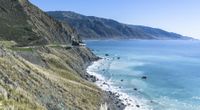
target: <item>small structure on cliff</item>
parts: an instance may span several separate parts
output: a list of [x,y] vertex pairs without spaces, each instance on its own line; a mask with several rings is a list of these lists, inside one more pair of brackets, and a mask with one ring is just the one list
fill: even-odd
[[80,41],[72,41],[72,46],[86,46],[86,44],[84,42]]
[[72,46],[86,46],[86,44],[82,41],[76,40],[74,36],[72,36]]

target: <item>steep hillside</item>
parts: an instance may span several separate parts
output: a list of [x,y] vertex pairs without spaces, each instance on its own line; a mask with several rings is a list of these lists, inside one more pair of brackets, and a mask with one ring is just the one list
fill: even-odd
[[56,19],[61,21],[67,24],[69,23],[72,26],[77,30],[82,38],[87,39],[191,39],[178,34],[177,34],[158,29],[142,26],[126,25],[110,19],[107,19],[90,16],[86,16],[78,14],[73,12],[65,11],[54,11],[50,12],[47,12],[48,14]]
[[33,45],[37,44],[38,45],[52,43],[67,43],[71,42],[71,36],[76,36],[76,34],[69,25],[65,25],[65,26],[47,15],[47,14],[41,11],[40,9],[33,5],[27,0],[0,0],[0,39],[3,40],[12,40],[16,41],[19,45]]
[[[109,109],[114,110],[118,110],[119,106],[114,103],[107,93],[101,90],[90,82],[96,80],[96,78],[86,73],[86,67],[93,61],[99,59],[87,48],[83,46],[75,46],[71,45],[72,41],[80,41],[76,31],[66,24],[64,25],[50,17],[39,9],[26,0],[0,0],[0,109],[3,110],[99,110],[101,106],[108,105]],[[120,109],[125,107],[121,106]]]
[[76,47],[71,49],[62,47],[49,47],[45,46],[43,47],[34,47],[28,50],[21,48],[17,50],[13,49],[0,48],[0,108],[12,110],[64,110],[70,109],[91,110],[97,110],[103,102],[102,98],[102,94],[101,90],[94,85],[83,79],[79,76],[86,74],[83,70],[84,70],[86,65],[97,58],[85,47],[80,48]]

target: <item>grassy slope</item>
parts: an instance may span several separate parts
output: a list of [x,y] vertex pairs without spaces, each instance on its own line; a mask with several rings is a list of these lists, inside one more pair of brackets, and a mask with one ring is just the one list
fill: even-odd
[[65,26],[61,23],[48,16],[48,15],[38,8],[30,3],[28,0],[0,0],[0,40],[13,40],[17,42],[18,44],[23,46],[26,45],[42,45],[50,43],[62,43],[69,44],[71,39],[72,34],[78,40],[76,33],[73,30],[69,25],[65,25]]
[[[58,22],[46,14],[26,0],[0,0],[0,49],[0,109],[27,110],[59,110],[63,109],[65,110],[69,109],[84,110],[98,110],[102,102],[102,91],[94,85],[83,79],[85,66],[91,61],[96,58],[87,48],[81,47],[64,47],[60,44],[70,45],[71,40],[71,36],[75,36],[75,40],[79,40],[75,31],[68,25],[64,25]],[[26,47],[16,47],[16,45],[22,46],[33,45]],[[45,46],[38,46],[43,45]]]
[[36,47],[32,49],[34,51],[16,51],[19,53],[28,52],[31,58],[35,57],[32,53],[38,54],[44,66],[40,66],[32,63],[31,59],[25,59],[18,55],[13,53],[12,50],[6,50],[0,49],[0,77],[1,75],[0,84],[0,93],[2,94],[0,98],[0,108],[11,108],[36,110],[45,109],[70,109],[91,110],[95,110],[99,108],[102,102],[101,98],[102,92],[96,86],[86,81],[80,77],[80,74],[84,74],[83,70],[86,60],[96,58],[90,53],[88,51],[85,47],[80,48],[76,48],[68,49],[64,48],[40,47]]

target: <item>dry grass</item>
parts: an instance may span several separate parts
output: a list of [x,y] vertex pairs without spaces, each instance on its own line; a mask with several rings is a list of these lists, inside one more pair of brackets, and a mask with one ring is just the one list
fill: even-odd
[[[74,54],[73,52],[60,50],[58,49],[48,47],[50,50],[49,54],[42,50],[38,52],[41,56],[41,58],[45,60],[48,66],[48,68],[43,67],[33,64],[19,56],[11,54],[13,53],[8,51],[8,55],[0,59],[0,69],[1,67],[0,75],[8,76],[11,82],[17,83],[18,87],[14,88],[7,87],[7,91],[11,90],[10,94],[13,96],[7,100],[4,99],[0,101],[4,108],[9,107],[10,103],[16,110],[16,108],[20,110],[26,110],[23,108],[28,108],[34,110],[46,109],[45,101],[50,101],[43,98],[40,99],[38,96],[42,91],[44,98],[52,97],[52,96],[56,99],[55,104],[62,102],[66,104],[66,106],[70,109],[95,110],[99,109],[101,102],[101,90],[94,85],[87,81],[81,78],[78,72],[73,69],[75,68],[79,68],[83,65],[83,61],[78,54]],[[19,97],[18,100],[14,98]],[[77,66],[73,68],[71,66]]]

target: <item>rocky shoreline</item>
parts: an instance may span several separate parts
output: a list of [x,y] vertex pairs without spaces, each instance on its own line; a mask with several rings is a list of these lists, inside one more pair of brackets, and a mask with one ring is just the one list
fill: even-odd
[[106,95],[106,97],[108,97],[107,101],[108,103],[108,110],[124,110],[126,106],[122,101],[123,100],[119,99],[119,95],[116,93],[114,93],[110,91],[104,91]]
[[[5,56],[13,58],[14,59],[10,60],[14,64],[18,64],[18,62],[13,62],[16,61],[24,61],[25,65],[31,66],[31,68],[24,68],[27,66],[19,67],[16,69],[21,69],[22,67],[22,73],[18,73],[12,74],[9,72],[11,74],[8,79],[12,80],[13,78],[12,76],[19,74],[23,74],[23,75],[19,75],[17,81],[19,81],[23,82],[22,78],[27,77],[31,79],[26,83],[28,83],[33,80],[31,78],[35,77],[31,75],[35,75],[35,71],[33,67],[38,68],[42,71],[41,72],[40,74],[47,69],[50,70],[46,73],[51,72],[50,63],[48,59],[43,58],[42,53],[46,53],[54,55],[55,53],[53,52],[60,53],[60,57],[64,58],[64,56],[67,56],[71,54],[76,55],[79,60],[75,60],[71,59],[74,61],[73,63],[68,61],[64,63],[62,63],[62,60],[56,61],[59,62],[58,64],[69,64],[70,68],[71,66],[74,71],[74,75],[77,71],[78,74],[76,75],[80,75],[81,84],[83,83],[84,85],[84,80],[82,80],[82,78],[92,83],[95,83],[98,79],[94,76],[88,74],[86,70],[88,66],[89,66],[93,63],[92,62],[102,59],[96,56],[92,53],[90,51],[88,48],[81,48],[75,47],[71,49],[67,50],[63,48],[56,48],[56,49],[48,47],[36,47],[31,51],[18,51],[14,52],[10,50],[5,50],[0,48],[0,56],[4,58]],[[65,90],[65,85],[57,86],[54,84],[50,85],[46,80],[44,80],[44,84],[41,85],[47,86],[48,90],[40,88],[40,86],[35,85],[36,89],[37,88],[35,92],[33,93],[26,88],[30,88],[28,84],[22,85],[18,84],[19,87],[24,88],[25,91],[35,96],[40,102],[42,104],[48,109],[56,108],[57,109],[66,109],[69,107],[66,105],[61,106],[63,107],[57,106],[61,103],[66,103],[61,101],[64,99],[68,99],[66,97],[71,95],[65,93],[62,89],[64,88]],[[93,92],[91,94],[95,97],[96,97],[95,101],[98,102],[94,106],[94,107],[90,109],[82,109],[85,110],[93,110],[100,107],[102,103],[103,104],[107,105],[107,110],[122,110],[126,107],[125,106],[119,98],[119,96],[115,93],[110,92],[112,91],[105,91],[98,89],[96,89],[97,87],[92,84],[90,86],[88,82],[88,87],[92,87],[99,91],[97,93]],[[42,92],[47,92],[51,91],[53,93],[52,96],[54,100],[51,101],[46,99],[50,97],[48,93],[44,94],[40,94],[42,90]],[[93,100],[86,97],[87,93],[86,93],[80,89],[79,90],[81,91],[88,101],[92,102]],[[60,95],[55,95],[54,91],[56,88],[56,91],[61,91],[60,93],[63,97],[58,96]],[[7,93],[13,97],[18,97],[15,95],[13,95],[7,91],[8,92],[4,92]],[[0,73],[0,74],[4,76],[4,75],[8,74],[7,71],[6,72]],[[35,78],[43,78],[43,76],[39,76]],[[60,74],[55,74],[58,78]],[[72,89],[66,89],[66,90],[70,90],[75,88],[70,88]],[[24,77],[24,74],[30,74],[25,76]],[[75,96],[76,94],[75,95],[71,92],[69,92]],[[50,74],[54,75],[54,72]],[[46,76],[44,76],[50,78],[52,77]],[[14,81],[10,81],[14,83],[16,82]],[[76,61],[82,61],[80,62],[75,62]],[[41,97],[45,97],[46,98],[41,98]],[[52,103],[52,105],[48,104]],[[51,78],[54,79],[55,77]],[[95,96],[98,95],[97,97]]]
[[[107,106],[107,110],[124,110],[126,106],[120,98],[119,100],[119,94],[117,93],[115,93],[111,91],[104,91],[103,89],[103,98],[102,98],[105,104],[106,102]],[[98,78],[94,76],[89,74],[89,72],[88,74],[86,70],[91,64],[92,66],[92,63],[101,59],[103,58],[98,57],[97,59],[87,64],[87,65],[85,69],[86,74],[85,75],[85,79],[93,83],[94,83],[99,80]]]

